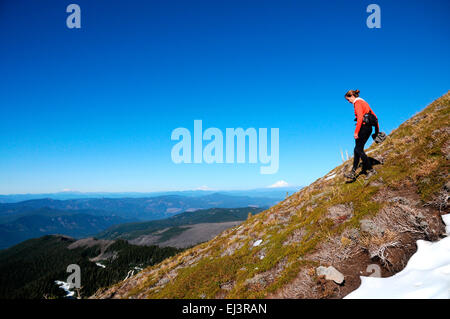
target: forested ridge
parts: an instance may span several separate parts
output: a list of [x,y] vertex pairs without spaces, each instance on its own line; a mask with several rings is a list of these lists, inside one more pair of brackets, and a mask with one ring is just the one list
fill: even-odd
[[121,240],[116,241],[109,245],[103,253],[107,258],[98,262],[105,266],[104,268],[89,260],[102,253],[100,243],[90,246],[85,246],[69,249],[68,247],[77,240],[66,236],[54,235],[49,235],[40,238],[28,240],[5,250],[0,251],[0,295],[0,299],[25,299],[62,298],[66,297],[66,292],[57,285],[55,281],[66,281],[70,273],[66,272],[67,266],[71,264],[79,264],[81,271],[81,288],[76,291],[75,297],[87,297],[91,295],[99,288],[109,286],[126,278],[131,269],[135,274],[138,269],[153,265],[181,251],[182,250],[170,247],[160,248],[156,246],[137,246],[128,244],[128,242]]

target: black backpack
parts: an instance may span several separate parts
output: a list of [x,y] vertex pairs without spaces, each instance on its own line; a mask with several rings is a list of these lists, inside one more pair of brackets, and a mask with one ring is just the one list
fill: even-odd
[[378,125],[378,121],[376,116],[370,111],[369,112],[369,113],[364,114],[363,119],[363,123],[364,123],[371,126],[377,127]]
[[366,113],[363,118],[363,122],[367,124],[366,125],[374,126],[376,130],[372,137],[377,144],[382,143],[386,138],[387,137],[385,133],[383,132],[379,132],[378,129],[378,120],[376,116],[370,111],[368,112],[370,113]]

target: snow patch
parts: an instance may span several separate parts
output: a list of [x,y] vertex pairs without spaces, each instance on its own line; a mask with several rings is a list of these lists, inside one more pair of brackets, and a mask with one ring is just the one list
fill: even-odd
[[66,296],[69,297],[73,297],[75,293],[72,291],[70,291],[70,285],[69,283],[57,280],[54,282],[59,286],[61,286],[58,288],[64,289],[62,290],[66,291]]
[[137,273],[136,271],[137,274],[138,272],[143,270],[143,268],[136,266],[134,268],[128,271],[127,276],[122,280],[126,280],[131,277],[135,275],[135,271],[136,269]]
[[106,268],[106,266],[102,264],[97,262],[96,265],[103,268]]
[[445,228],[446,232],[446,235],[450,236],[450,214],[446,214],[441,216],[446,226]]
[[[450,236],[435,242],[430,242],[422,240],[417,240],[417,252],[411,257],[406,266],[402,271],[388,278],[366,277],[361,276],[361,286],[344,298],[349,299],[428,299],[432,298],[443,299],[450,299]],[[450,214],[441,216],[446,226],[447,235],[450,227]]]

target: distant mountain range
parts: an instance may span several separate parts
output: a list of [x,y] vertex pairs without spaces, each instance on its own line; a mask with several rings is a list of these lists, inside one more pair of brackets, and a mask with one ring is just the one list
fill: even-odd
[[[213,208],[227,208],[246,207],[255,212],[257,208],[262,209],[276,204],[279,200],[278,198],[245,196],[216,193],[199,196],[166,195],[140,198],[86,198],[59,200],[49,198],[35,199],[11,203],[0,203],[0,250],[28,239],[50,234],[62,234],[78,238],[95,235],[114,225],[133,222],[158,220],[168,218],[181,213]],[[219,218],[210,216],[210,221],[197,221],[204,222],[226,222],[244,220],[248,212],[243,216],[230,218],[231,214]],[[214,234],[226,225],[216,225],[216,231],[208,232]],[[186,228],[178,229],[179,233],[183,232]],[[170,226],[179,226],[179,223]],[[198,239],[194,238],[194,242]]]
[[171,195],[176,195],[188,197],[195,197],[209,195],[216,193],[238,196],[263,197],[267,197],[281,200],[286,197],[286,192],[291,194],[301,189],[301,187],[278,187],[276,188],[262,188],[247,190],[233,190],[229,191],[207,190],[166,191],[164,192],[86,192],[68,191],[52,193],[28,194],[18,194],[0,195],[0,203],[12,203],[29,200],[46,198],[60,200],[94,198],[142,198],[157,197]]
[[200,209],[214,208],[257,207],[268,207],[274,205],[280,200],[279,198],[259,197],[241,196],[216,193],[194,197],[177,195],[166,195],[154,197],[140,198],[88,198],[64,200],[56,200],[48,198],[31,200],[14,203],[6,203],[0,204],[0,219],[12,214],[21,213],[40,208],[48,208],[67,211],[76,210],[89,210],[97,212],[96,215],[106,215],[118,216],[127,219],[141,220],[144,221],[166,218],[185,211],[192,211]]

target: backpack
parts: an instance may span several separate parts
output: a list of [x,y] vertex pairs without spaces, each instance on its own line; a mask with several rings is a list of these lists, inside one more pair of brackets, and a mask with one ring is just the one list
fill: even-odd
[[363,116],[363,122],[367,125],[368,125],[372,126],[376,128],[376,130],[375,134],[372,135],[372,137],[377,144],[379,144],[383,142],[386,139],[387,135],[383,132],[378,132],[378,120],[376,116],[370,111]]
[[363,123],[364,123],[368,125],[376,127],[378,122],[378,121],[375,115],[374,115],[370,110],[369,113],[364,114],[363,119]]

